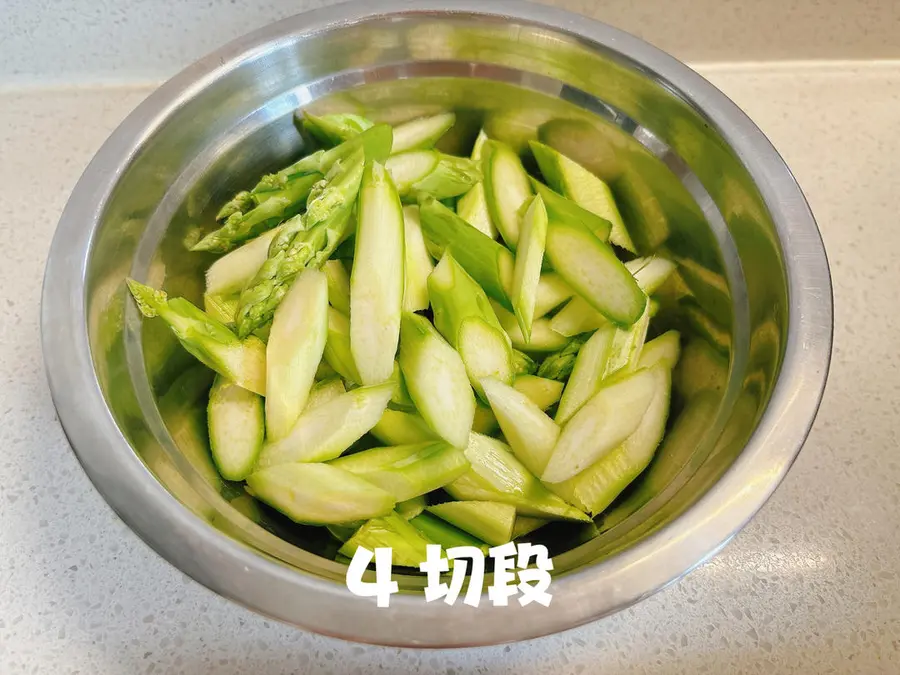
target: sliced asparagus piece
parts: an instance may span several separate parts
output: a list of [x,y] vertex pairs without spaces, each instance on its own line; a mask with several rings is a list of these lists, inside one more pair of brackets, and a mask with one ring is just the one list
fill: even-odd
[[506,145],[498,141],[488,140],[482,146],[482,157],[484,176],[485,195],[492,221],[509,247],[515,252],[519,238],[519,215],[524,204],[533,194],[529,178],[516,152]]
[[454,113],[442,113],[437,115],[415,119],[395,126],[393,133],[393,140],[392,153],[395,154],[417,149],[429,149],[455,124],[456,118]]
[[507,385],[492,379],[484,379],[482,385],[502,431],[517,458],[535,475],[540,476],[545,469],[560,435],[560,428],[535,403],[524,394]]
[[520,392],[524,394],[530,399],[542,410],[546,410],[551,407],[559,401],[563,392],[564,386],[562,382],[532,375],[520,375],[515,378],[512,387]]
[[414,312],[427,309],[429,305],[428,284],[428,278],[434,268],[434,264],[426,246],[420,223],[418,206],[405,206],[403,210],[405,253],[405,272],[403,302],[403,311]]
[[586,300],[609,320],[619,325],[630,326],[638,320],[646,305],[646,296],[625,266],[619,261],[611,247],[580,226],[567,224],[560,221],[553,221],[548,225],[546,241],[546,256],[559,274]]
[[440,437],[456,447],[465,448],[472,425],[475,409],[475,400],[462,358],[441,336],[427,319],[416,314],[404,313],[401,324],[399,363],[411,397],[421,415],[429,425]]
[[428,290],[434,314],[434,325],[450,344],[458,351],[464,362],[469,379],[476,391],[481,394],[480,379],[491,376],[505,382],[512,382],[512,357],[510,344],[485,293],[477,283],[456,261],[449,252],[445,254],[428,279]]
[[519,327],[526,341],[530,341],[532,325],[534,318],[546,240],[548,223],[547,212],[542,199],[539,195],[533,198],[523,217],[520,231],[514,272],[510,295]]
[[670,330],[645,344],[642,351],[636,368],[649,368],[657,364],[662,364],[670,369],[674,369],[679,359],[681,350],[680,345],[680,335],[678,331]]
[[240,191],[234,195],[234,197],[223,205],[217,213],[216,220],[221,221],[225,220],[232,215],[236,213],[246,213],[257,205],[257,203],[252,194],[248,191]]
[[347,392],[343,382],[339,377],[332,377],[316,383],[311,390],[307,401],[305,410],[311,410],[330,401],[331,401]]
[[537,290],[537,294],[534,313],[534,319],[543,317],[571,298],[574,294],[574,289],[566,283],[564,279],[559,275],[555,273],[546,273],[541,275]]
[[483,553],[487,554],[488,546],[478,539],[430,513],[424,512],[408,521],[427,538],[431,541],[440,545],[445,551],[452,548],[466,546],[481,549]]
[[303,413],[287,436],[273,443],[266,443],[260,455],[258,466],[262,468],[297,462],[321,462],[336,458],[372,428],[382,416],[392,393],[393,385],[383,384],[355,389]]
[[431,442],[438,440],[438,436],[418,414],[386,409],[378,422],[370,431],[373,436],[383,443],[390,445],[406,445]]
[[208,411],[208,420],[211,454],[221,476],[227,480],[236,481],[242,480],[250,474],[256,461],[263,443],[265,428],[263,399],[258,395],[231,382],[218,374],[210,392]]
[[332,114],[317,116],[305,110],[302,125],[304,130],[321,143],[331,146],[337,145],[354,137],[374,126],[373,122],[361,116],[353,114]]
[[546,145],[533,141],[529,144],[543,175],[550,187],[581,206],[611,223],[610,242],[631,252],[636,252],[635,247],[622,219],[609,186],[595,175],[569,158]]
[[235,212],[227,218],[221,227],[205,236],[190,249],[193,251],[205,251],[217,253],[225,253],[235,248],[241,244],[270,230],[284,220],[300,211],[305,203],[313,186],[324,177],[317,172],[297,177],[287,182],[280,190],[272,192],[267,200],[245,213]]
[[524,536],[542,527],[549,522],[547,519],[524,516],[517,515],[512,532],[512,537],[514,540]]
[[317,525],[345,523],[383,516],[391,513],[395,501],[390,494],[354,474],[326,464],[308,463],[293,463],[261,469],[247,477],[247,486],[254,497],[268,504],[296,522]]
[[551,352],[562,348],[567,344],[568,339],[552,330],[550,326],[550,321],[546,319],[540,319],[532,321],[532,329],[530,339],[526,339],[514,315],[503,308],[500,304],[496,302],[492,304],[503,329],[509,337],[515,349],[533,352]]
[[299,271],[307,267],[320,267],[352,229],[351,213],[356,199],[363,171],[363,152],[359,151],[342,163],[316,197],[311,198],[306,212],[297,223],[288,224],[273,240],[268,253],[268,258],[254,278],[241,293],[241,303],[236,322],[239,335],[247,335],[268,322]]
[[660,364],[646,371],[652,373],[654,378],[654,393],[637,429],[623,442],[588,468],[564,483],[551,487],[570,490],[579,504],[592,515],[597,515],[606,509],[613,501],[649,464],[664,434],[670,406],[671,379],[669,369]]
[[357,370],[350,346],[350,322],[346,316],[333,308],[328,308],[328,330],[325,348],[323,354],[326,363],[338,373],[344,380],[356,384],[361,384],[361,377]]
[[328,260],[322,268],[327,278],[329,304],[335,309],[345,315],[349,315],[350,309],[350,278],[346,268],[340,260]]
[[496,238],[498,233],[491,218],[487,203],[483,181],[474,185],[469,191],[458,200],[456,207],[457,214],[468,223],[492,239]]
[[268,249],[272,241],[284,226],[278,226],[241,246],[215,261],[206,272],[206,293],[210,295],[218,295],[223,296],[241,292],[244,288],[253,278],[267,258]]
[[238,295],[223,296],[204,294],[204,310],[207,315],[215,320],[227,325],[233,323],[237,310],[239,299]]
[[392,564],[400,566],[418,568],[419,564],[427,559],[427,546],[434,543],[398,514],[392,513],[385,516],[369,520],[340,548],[339,553],[351,559],[358,548],[363,547],[371,551],[377,548],[392,548]]
[[536,373],[539,368],[533,359],[523,352],[515,349],[512,349],[512,359],[513,371],[516,376],[523,375],[528,375]]
[[490,407],[478,401],[476,407],[475,415],[473,421],[472,431],[482,434],[490,434],[497,430],[499,426],[497,422],[496,417]]
[[498,546],[511,541],[512,530],[515,519],[516,511],[514,506],[495,502],[477,501],[458,501],[429,506],[427,511],[492,546]]
[[395,361],[393,367],[392,374],[388,381],[395,385],[394,393],[391,398],[391,402],[397,409],[410,411],[415,409],[415,405],[411,398],[403,376],[398,363]]
[[427,505],[427,499],[423,494],[405,501],[398,503],[395,508],[396,513],[406,520],[410,521],[423,513]]
[[180,298],[169,299],[165,293],[127,278],[126,283],[142,314],[148,318],[159,316],[167,323],[183,347],[197,359],[221,375],[244,388],[261,395],[265,395],[266,363],[266,344],[254,336],[241,340],[222,323],[209,316],[187,300]]
[[637,258],[625,264],[626,268],[631,272],[639,286],[648,295],[657,291],[676,269],[675,263],[659,256],[650,256],[643,258]]
[[549,461],[540,476],[547,483],[557,483],[567,480],[585,469],[622,443],[639,425],[656,389],[656,376],[649,370],[643,370],[605,381],[599,390],[568,422],[560,435]]
[[420,214],[423,233],[427,239],[444,247],[475,280],[482,287],[486,294],[511,311],[512,307],[507,290],[511,284],[515,261],[514,257],[508,249],[467,223],[437,201],[427,195],[420,198]]
[[616,329],[607,365],[603,377],[610,377],[616,373],[633,371],[636,367],[645,341],[650,319],[649,303],[641,317],[635,324],[628,328],[620,328]]
[[611,324],[596,331],[580,349],[577,356],[570,376],[561,397],[555,420],[557,424],[563,425],[598,391],[609,362],[616,330]]
[[481,178],[481,172],[476,162],[469,159],[444,154],[434,150],[417,150],[394,155],[387,161],[386,168],[396,182],[397,188],[401,197],[415,199],[419,193],[430,195],[439,200],[451,198],[467,193]]
[[454,498],[460,500],[471,500],[494,501],[513,505],[519,514],[543,518],[588,521],[587,516],[571,506],[558,496],[549,491],[515,456],[506,444],[496,439],[473,432],[465,453],[472,467],[459,478],[446,486],[445,490]]
[[580,206],[575,202],[561,195],[537,180],[531,177],[531,184],[537,194],[541,195],[544,200],[548,213],[548,217],[554,220],[571,223],[578,223],[590,230],[595,236],[605,242],[609,239],[612,225],[608,220]]
[[398,502],[414,498],[440,488],[462,475],[470,467],[463,451],[443,442],[430,443],[370,449],[334,460],[332,464],[362,477],[393,495]]
[[311,269],[302,271],[275,313],[267,346],[266,357],[267,366],[265,407],[267,441],[273,442],[287,436],[306,406],[318,366],[322,359],[328,332],[328,287],[325,273]]
[[350,346],[355,363],[363,384],[378,384],[391,378],[399,340],[404,284],[404,222],[402,208],[394,185],[384,167],[376,162],[366,165],[359,197],[359,219],[356,236],[356,246],[351,278]]
[[572,371],[578,352],[590,336],[588,332],[571,338],[563,348],[545,358],[537,372],[537,376],[563,382],[568,379]]

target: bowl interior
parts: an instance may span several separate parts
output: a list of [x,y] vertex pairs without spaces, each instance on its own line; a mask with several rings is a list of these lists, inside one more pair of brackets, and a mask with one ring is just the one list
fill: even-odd
[[[272,559],[322,577],[343,580],[344,566],[332,561],[337,546],[324,529],[297,526],[248,497],[239,485],[222,482],[210,461],[206,437],[205,402],[212,375],[181,348],[161,321],[141,321],[125,294],[123,280],[128,275],[202,304],[203,272],[214,258],[186,251],[185,240],[213,227],[215,210],[230,194],[299,157],[305,151],[291,117],[299,106],[318,112],[356,112],[390,124],[448,109],[457,112],[458,124],[441,142],[440,149],[467,154],[479,128],[519,149],[528,166],[533,166],[526,141],[537,138],[573,157],[609,183],[641,253],[659,252],[677,261],[679,272],[660,292],[661,308],[655,327],[679,329],[685,337],[667,436],[648,470],[591,526],[552,525],[535,532],[535,540],[551,546],[558,575],[612,556],[673,521],[715,484],[738,457],[770,397],[781,363],[788,318],[785,266],[775,229],[757,187],[713,120],[688,104],[676,87],[612,51],[561,32],[506,18],[410,13],[333,26],[311,34],[283,37],[263,50],[251,51],[234,67],[203,79],[174,103],[124,169],[106,205],[91,248],[88,267],[89,334],[96,375],[118,425],[149,469],[186,507],[218,529]],[[423,579],[411,574],[400,579],[405,588],[420,588]]]

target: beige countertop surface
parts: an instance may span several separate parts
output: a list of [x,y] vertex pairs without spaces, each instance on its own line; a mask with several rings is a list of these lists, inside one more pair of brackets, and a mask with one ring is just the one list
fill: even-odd
[[612,617],[559,635],[510,646],[454,651],[418,651],[359,646],[306,633],[261,618],[210,593],[161,560],[117,519],[92,487],[71,452],[56,419],[43,372],[38,326],[41,276],[45,258],[60,211],[83,168],[114,126],[151,91],[143,86],[6,88],[0,95],[0,251],[0,470],[0,673],[372,673],[606,673],[746,673],[802,675],[900,673],[900,357],[897,349],[900,318],[895,306],[900,279],[900,64],[788,64],[704,66],[697,68],[742,106],[771,138],[804,187],[824,236],[834,276],[836,311],[834,362],[820,414],[803,452],[775,496],[722,553],[664,591]]

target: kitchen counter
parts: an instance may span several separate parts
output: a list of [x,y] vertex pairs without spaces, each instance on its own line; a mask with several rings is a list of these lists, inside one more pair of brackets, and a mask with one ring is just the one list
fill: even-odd
[[560,635],[509,646],[455,651],[417,651],[360,646],[309,634],[263,619],[210,593],[164,562],[122,524],[94,490],[70,450],[54,413],[43,371],[39,337],[40,286],[45,257],[61,208],[85,165],[116,124],[151,90],[147,87],[39,88],[0,91],[0,251],[0,474],[0,670],[4,673],[334,673],[558,673],[749,673],[805,675],[900,672],[900,357],[897,350],[900,231],[900,62],[856,66],[841,63],[707,66],[698,68],[748,112],[779,148],[806,192],[825,239],[834,278],[836,309],[834,361],[820,414],[803,452],[775,496],[721,554],[669,588],[618,615]]

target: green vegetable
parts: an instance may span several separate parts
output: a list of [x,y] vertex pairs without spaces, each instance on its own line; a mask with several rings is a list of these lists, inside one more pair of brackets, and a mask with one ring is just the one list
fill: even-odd
[[396,504],[395,511],[399,515],[408,521],[410,521],[423,513],[427,505],[427,500],[424,494]]
[[428,290],[433,310],[435,327],[460,354],[473,387],[481,394],[480,379],[490,376],[505,382],[512,382],[512,357],[510,344],[484,291],[453,258],[451,254],[446,253],[428,280]]
[[337,145],[354,137],[374,126],[373,122],[363,117],[353,114],[331,114],[320,116],[316,116],[305,110],[303,117],[302,126],[310,135],[321,143],[332,146]]
[[484,182],[486,199],[492,221],[509,247],[515,251],[519,240],[519,214],[525,203],[533,194],[528,176],[516,152],[506,145],[498,141],[488,140],[482,146],[482,160],[484,169]]
[[550,321],[546,319],[533,320],[530,339],[526,339],[514,315],[506,310],[498,303],[493,303],[494,310],[502,327],[509,337],[514,348],[531,352],[551,352],[562,348],[567,344],[568,339],[552,330]]
[[679,359],[681,350],[680,345],[680,334],[676,330],[671,330],[645,344],[641,352],[637,368],[649,368],[659,363],[670,369],[674,369]]
[[484,554],[488,554],[488,546],[478,539],[430,513],[424,512],[408,521],[429,540],[440,545],[445,551],[452,548],[469,546],[481,549]]
[[435,267],[427,248],[421,228],[418,206],[405,206],[403,210],[405,251],[404,276],[403,311],[415,312],[427,309],[429,305],[428,279]]
[[392,153],[395,154],[412,150],[430,148],[455,124],[456,118],[454,113],[442,113],[437,115],[415,119],[398,125],[394,128]]
[[523,374],[516,377],[512,385],[514,389],[524,394],[530,399],[542,410],[546,410],[556,404],[560,400],[564,387],[563,383],[556,380],[549,379],[531,375]]
[[414,199],[421,193],[429,195],[439,200],[455,197],[464,194],[481,179],[481,173],[476,163],[469,159],[448,155],[432,150],[417,150],[394,155],[386,162],[386,168],[396,183],[400,197]]
[[391,378],[400,333],[400,321],[404,288],[404,219],[399,197],[391,179],[383,166],[377,163],[366,165],[359,197],[359,220],[356,236],[356,247],[351,278],[350,348],[363,384],[378,384]]
[[612,227],[610,221],[595,214],[559,194],[534,178],[530,178],[531,184],[537,194],[543,198],[550,219],[567,223],[579,223],[604,242],[608,241]]
[[273,239],[281,230],[284,226],[279,226],[246,243],[215,261],[206,272],[206,294],[212,295],[225,296],[241,292],[246,285],[251,281],[262,265],[266,261],[269,247]]
[[276,509],[296,522],[319,525],[345,523],[383,516],[391,513],[395,501],[390,494],[349,472],[327,464],[307,463],[290,463],[258,470],[247,478],[247,485],[252,495]]
[[239,481],[247,477],[253,468],[263,443],[265,428],[263,399],[258,395],[231,382],[218,374],[210,392],[208,411],[208,419],[211,454],[219,472],[225,480]]
[[561,276],[555,273],[546,273],[541,275],[537,290],[534,314],[535,319],[544,317],[574,295],[574,290],[565,281]]
[[549,522],[547,519],[522,516],[517,515],[512,532],[512,537],[514,540],[522,537],[542,527]]
[[241,340],[225,325],[209,316],[187,300],[180,298],[169,299],[166,293],[141,284],[131,279],[126,279],[127,284],[142,314],[149,319],[158,316],[166,322],[185,349],[208,367],[244,388],[261,395],[265,395],[266,367],[266,344],[254,336]]
[[342,262],[338,260],[329,260],[324,264],[323,269],[327,279],[328,293],[328,300],[330,305],[335,309],[345,315],[349,316],[350,308],[350,278],[346,268]]
[[532,325],[534,318],[548,225],[547,212],[540,196],[536,196],[525,211],[519,236],[517,253],[510,295],[519,327],[526,341],[530,341]]
[[307,400],[305,410],[311,410],[323,404],[333,400],[346,392],[343,382],[339,377],[333,377],[317,382],[313,387]]
[[399,363],[411,397],[421,415],[438,436],[457,447],[465,447],[472,424],[475,408],[475,400],[463,362],[459,355],[442,337],[427,319],[416,314],[404,313],[401,324]]
[[392,562],[399,566],[418,568],[421,562],[425,562],[427,555],[427,545],[434,543],[399,515],[395,513],[390,514],[370,520],[357,530],[338,552],[351,559],[358,548],[363,547],[371,551],[377,548],[392,548]]
[[570,376],[561,397],[555,420],[560,425],[564,424],[598,391],[608,365],[616,331],[614,327],[610,325],[596,331],[581,348],[578,353]]
[[407,445],[439,440],[438,436],[418,414],[386,409],[378,423],[369,431],[373,436],[383,443],[390,445]]
[[516,376],[537,373],[538,367],[534,360],[526,354],[518,350],[514,349],[512,351],[512,359],[513,371]]
[[516,513],[515,508],[511,505],[494,502],[476,501],[458,501],[429,506],[427,511],[456,527],[493,546],[498,546],[510,541]]
[[326,363],[346,381],[356,384],[361,384],[361,377],[357,371],[350,344],[350,322],[346,316],[333,308],[328,308],[328,318],[327,337],[323,355]]
[[568,379],[572,371],[578,352],[590,336],[589,332],[571,338],[562,349],[546,357],[537,371],[538,376],[563,382]]

